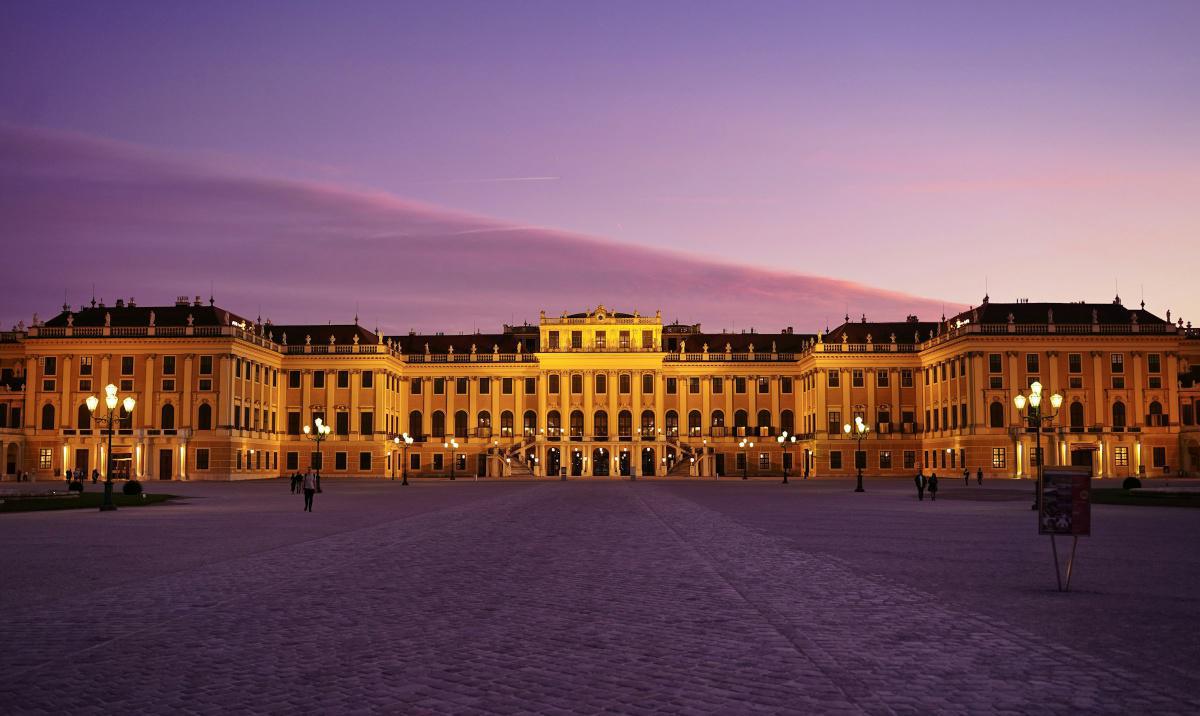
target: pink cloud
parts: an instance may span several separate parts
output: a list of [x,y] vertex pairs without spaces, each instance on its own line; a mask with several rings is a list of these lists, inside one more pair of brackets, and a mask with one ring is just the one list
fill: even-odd
[[827,278],[709,260],[467,214],[380,194],[253,175],[222,165],[91,137],[0,125],[0,221],[10,259],[0,271],[6,289],[1,318],[6,324],[55,312],[65,296],[74,305],[89,299],[92,285],[109,301],[132,294],[143,304],[171,301],[177,295],[207,294],[211,280],[219,303],[243,314],[261,313],[277,322],[349,321],[357,307],[364,323],[390,330],[495,330],[502,322],[535,320],[541,308],[553,313],[605,304],[617,310],[663,311],[664,318],[704,323],[708,329],[755,326],[768,331],[791,325],[804,332],[838,321],[844,311],[885,321],[915,312],[928,319],[943,310],[941,302]]

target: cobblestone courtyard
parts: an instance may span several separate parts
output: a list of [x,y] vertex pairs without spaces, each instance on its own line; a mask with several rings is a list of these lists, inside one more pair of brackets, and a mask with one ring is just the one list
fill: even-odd
[[1034,534],[1027,482],[967,486],[947,480],[937,502],[918,502],[906,483],[868,481],[866,494],[853,494],[846,482],[671,482],[415,483],[330,481],[309,515],[284,482],[150,485],[190,498],[173,504],[100,514],[91,510],[0,515],[0,710],[10,713],[284,712],[503,713],[529,712],[1190,713],[1200,712],[1200,646],[1194,635],[1200,583],[1200,510],[1096,506],[1092,537],[1082,541],[1073,594],[1057,593],[1047,539]]

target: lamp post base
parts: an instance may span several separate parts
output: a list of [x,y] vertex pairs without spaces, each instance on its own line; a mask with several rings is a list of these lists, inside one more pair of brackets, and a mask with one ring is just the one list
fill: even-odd
[[863,485],[862,476],[861,472],[858,472],[856,480],[856,486],[854,492],[858,493],[865,492]]
[[113,501],[112,482],[107,480],[104,487],[103,500],[100,506],[100,511],[115,511],[117,508]]

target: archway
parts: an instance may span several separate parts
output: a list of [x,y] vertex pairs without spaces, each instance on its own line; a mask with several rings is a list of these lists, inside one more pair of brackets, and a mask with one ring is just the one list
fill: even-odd
[[610,466],[609,468],[610,458],[609,451],[601,446],[592,450],[592,472],[593,476],[602,477],[607,477],[610,473]]
[[644,476],[654,476],[656,473],[656,457],[654,448],[646,447],[642,449],[640,474]]

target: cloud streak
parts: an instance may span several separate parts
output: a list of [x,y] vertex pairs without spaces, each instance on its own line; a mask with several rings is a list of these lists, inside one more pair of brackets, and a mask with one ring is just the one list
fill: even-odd
[[65,291],[73,305],[89,297],[92,282],[107,300],[132,294],[143,304],[171,301],[176,295],[207,294],[210,279],[216,285],[218,303],[245,314],[258,309],[277,322],[349,321],[357,303],[364,321],[391,331],[495,329],[503,322],[535,319],[540,308],[552,313],[604,304],[619,310],[663,311],[664,317],[703,322],[709,330],[754,325],[768,331],[791,325],[802,331],[814,330],[844,311],[890,320],[911,312],[930,317],[941,310],[940,302],[828,278],[726,263],[462,213],[387,195],[259,176],[134,145],[25,127],[0,126],[0,222],[11,259],[0,270],[6,293],[0,317],[7,324],[58,308]]

